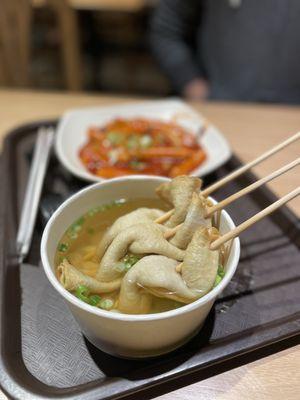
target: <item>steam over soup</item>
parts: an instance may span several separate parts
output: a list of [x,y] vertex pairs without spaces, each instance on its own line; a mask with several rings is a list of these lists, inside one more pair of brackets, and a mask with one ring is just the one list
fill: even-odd
[[[58,244],[55,259],[57,278],[63,286],[81,300],[93,306],[114,312],[133,314],[155,313],[170,310],[192,302],[206,294],[221,281],[224,275],[223,261],[224,251],[210,251],[210,244],[219,234],[217,229],[213,226],[211,218],[205,218],[205,211],[210,202],[199,193],[201,182],[198,178],[181,176],[161,185],[157,189],[158,199],[122,199],[94,208],[74,222],[65,233]],[[164,217],[166,210],[173,209],[172,214],[168,219]]]

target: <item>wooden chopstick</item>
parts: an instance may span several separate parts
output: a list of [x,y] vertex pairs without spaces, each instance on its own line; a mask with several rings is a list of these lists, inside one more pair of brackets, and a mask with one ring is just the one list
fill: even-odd
[[215,183],[207,188],[201,192],[203,196],[207,196],[216,190],[247,171],[254,166],[265,160],[275,154],[279,151],[291,144],[300,138],[300,131],[294,135],[290,137],[290,138],[279,144],[267,151],[257,158],[241,167],[231,173]]
[[[300,138],[300,132],[297,132],[296,134],[267,151],[257,158],[248,163],[241,167],[231,173],[207,188],[200,193],[206,197],[214,191],[221,187],[250,169],[251,168],[275,154],[279,151],[291,144]],[[155,220],[155,222],[161,224],[168,220],[174,212],[174,208]]]
[[[211,216],[217,211],[222,209],[233,202],[238,199],[268,182],[300,164],[300,157],[292,162],[284,166],[265,177],[257,181],[234,194],[228,197],[222,201],[213,206],[209,207],[207,211],[205,216],[206,218]],[[164,238],[167,239],[171,238],[178,230],[183,224],[183,222],[174,227],[167,230],[164,234]]]
[[292,162],[282,167],[265,177],[257,181],[234,194],[226,198],[217,204],[213,206],[208,208],[206,215],[207,218],[217,211],[225,207],[241,197],[245,195],[258,188],[264,184],[272,180],[300,164],[300,157]]
[[230,240],[235,238],[242,232],[254,224],[270,214],[291,200],[300,195],[300,185],[299,187],[275,202],[247,220],[234,229],[228,232],[216,240],[211,243],[210,248],[212,250],[216,250],[225,243]]

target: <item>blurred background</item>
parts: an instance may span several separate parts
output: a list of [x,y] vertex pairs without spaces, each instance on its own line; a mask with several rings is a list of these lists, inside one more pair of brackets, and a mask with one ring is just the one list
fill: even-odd
[[157,1],[152,0],[1,0],[0,25],[0,85],[11,87],[27,87],[48,90],[80,90],[110,92],[156,96],[162,96],[170,93],[170,86],[154,60],[148,47],[147,32],[149,17]]
[[300,104],[300,27],[299,22],[300,0],[53,0],[0,0],[0,86],[79,91],[92,91],[153,96],[179,94],[188,99],[196,100],[215,99],[219,100],[288,103]]

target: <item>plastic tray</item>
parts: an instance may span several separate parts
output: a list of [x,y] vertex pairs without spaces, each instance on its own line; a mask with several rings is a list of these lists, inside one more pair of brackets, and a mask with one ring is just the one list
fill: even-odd
[[[61,200],[85,185],[64,170],[53,155],[47,174],[41,202],[41,210],[34,234],[33,243],[27,263],[18,266],[15,253],[15,240],[21,205],[28,176],[33,145],[39,125],[55,125],[55,121],[43,121],[20,127],[9,134],[6,139],[2,156],[1,204],[2,208],[1,219],[0,264],[1,278],[1,337],[0,383],[5,393],[14,398],[48,399],[110,399],[128,396],[143,390],[143,398],[159,394],[195,380],[203,378],[266,354],[299,342],[300,322],[300,282],[299,221],[289,209],[283,207],[271,217],[265,219],[241,236],[242,253],[237,272],[223,294],[217,301],[201,332],[187,344],[176,351],[158,358],[140,361],[132,361],[117,359],[98,350],[83,337],[67,306],[46,280],[40,264],[39,244],[43,227],[48,216]],[[275,196],[264,187],[241,199],[228,209],[237,224],[274,200]],[[256,178],[249,173],[217,192],[216,197],[220,199],[252,182]],[[234,158],[216,173],[207,177],[205,183],[211,183],[241,164]]]

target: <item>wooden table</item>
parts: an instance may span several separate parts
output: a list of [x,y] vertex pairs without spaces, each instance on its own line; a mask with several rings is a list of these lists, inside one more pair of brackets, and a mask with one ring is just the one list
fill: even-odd
[[[157,398],[161,400],[200,400],[204,399],[219,400],[258,400],[298,400],[300,396],[300,345],[283,351],[187,386]],[[246,162],[300,129],[300,107],[295,107],[232,103],[194,103],[194,107],[202,113],[224,132],[234,151],[242,160]],[[101,105],[105,105],[134,100],[126,98],[106,96],[90,96],[83,94],[66,94],[0,90],[0,140],[3,139],[8,130],[18,125],[37,119],[57,117],[68,108]],[[289,161],[299,157],[300,144],[296,143],[271,159],[254,169],[259,176],[263,176]],[[299,186],[299,169],[289,172],[285,177],[279,178],[269,185],[280,196]],[[300,216],[300,198],[291,201],[290,207]],[[5,399],[4,395],[0,393],[0,400]]]

